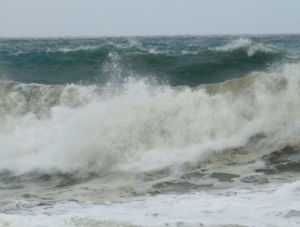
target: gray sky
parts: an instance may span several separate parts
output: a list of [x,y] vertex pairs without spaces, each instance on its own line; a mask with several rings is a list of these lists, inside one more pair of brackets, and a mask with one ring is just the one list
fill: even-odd
[[300,0],[0,0],[0,37],[38,37],[61,36],[116,36],[171,35],[212,34],[258,34],[281,33],[300,33]]

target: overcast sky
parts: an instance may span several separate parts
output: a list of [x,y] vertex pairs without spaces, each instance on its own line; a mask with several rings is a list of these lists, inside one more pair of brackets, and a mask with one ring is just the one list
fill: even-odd
[[228,34],[259,34],[282,33],[300,33],[300,0],[0,0],[0,37],[31,37],[76,36],[134,36],[157,35]]

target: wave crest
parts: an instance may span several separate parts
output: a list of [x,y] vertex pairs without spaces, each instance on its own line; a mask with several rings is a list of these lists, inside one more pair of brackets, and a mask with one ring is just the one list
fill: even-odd
[[240,38],[238,39],[233,41],[225,45],[220,47],[216,47],[214,50],[218,51],[229,52],[235,51],[239,49],[243,49],[243,50],[247,51],[247,55],[250,57],[254,56],[256,53],[257,52],[273,53],[277,53],[279,51],[275,49],[267,46],[260,43],[256,44],[254,43],[249,39],[244,38]]
[[[252,138],[260,134],[264,136],[251,145],[248,151],[256,157],[260,157],[262,152],[297,140],[300,133],[300,107],[299,102],[300,64],[286,65],[282,71],[270,74],[264,73],[254,73],[246,77],[214,85],[203,85],[194,89],[188,87],[182,88],[175,88],[149,85],[143,81],[132,80],[113,90],[88,86],[71,85],[67,86],[43,86],[8,83],[2,83],[1,92],[7,93],[1,98],[0,137],[0,162],[2,169],[18,173],[24,173],[32,171],[49,172],[53,171],[70,172],[76,171],[93,172],[112,171],[139,172],[157,170],[171,167],[178,170],[187,164],[195,167],[201,162],[206,160],[212,154],[247,146]],[[38,116],[46,111],[43,117]],[[21,108],[21,113],[15,114]]]

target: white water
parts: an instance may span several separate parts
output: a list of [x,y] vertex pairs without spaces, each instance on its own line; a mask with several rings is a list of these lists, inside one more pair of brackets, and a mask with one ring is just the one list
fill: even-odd
[[[267,184],[243,184],[237,178],[225,183],[214,179],[205,178],[191,179],[191,183],[200,184],[214,184],[205,192],[198,188],[196,193],[175,191],[171,194],[148,196],[147,192],[148,188],[158,183],[171,181],[183,174],[185,166],[197,170],[200,164],[210,160],[215,172],[224,172],[238,174],[244,177],[257,175],[254,170],[265,167],[259,158],[263,155],[287,145],[298,145],[300,129],[299,121],[300,107],[299,102],[300,64],[286,65],[275,73],[254,73],[244,78],[213,85],[203,85],[194,89],[162,87],[150,85],[143,81],[129,81],[118,89],[71,85],[65,86],[50,86],[1,83],[0,96],[0,166],[14,175],[31,173],[33,171],[49,174],[54,172],[73,173],[105,172],[109,177],[99,178],[69,186],[55,187],[44,182],[22,181],[31,177],[16,178],[10,185],[1,184],[0,219],[0,226],[167,226],[232,226],[266,227],[299,226],[300,222],[300,182],[297,176],[290,177],[291,173],[275,176]],[[147,182],[136,177],[140,173],[167,168],[171,171],[170,175]],[[245,150],[240,154],[222,156],[223,151],[241,147]],[[136,192],[139,196],[133,196],[129,192]],[[48,182],[57,183],[55,178]],[[258,138],[254,143],[252,138]]]
[[[60,90],[57,94],[56,104],[51,106],[53,94],[45,86],[40,88],[44,92],[37,93],[38,97],[34,97],[35,92],[26,97],[17,87],[13,92],[9,90],[4,92],[0,99],[3,114],[0,119],[0,165],[3,170],[9,170],[16,174],[22,174],[37,170],[41,172],[50,173],[54,171],[69,172],[111,171],[140,172],[155,170],[171,167],[176,171],[186,164],[193,166],[206,159],[209,155],[229,149],[246,146],[250,138],[259,134],[264,134],[265,138],[251,150],[258,151],[272,149],[283,144],[297,143],[300,130],[299,124],[300,108],[299,102],[300,64],[295,65],[286,65],[281,72],[271,74],[257,73],[244,78],[206,87],[202,86],[194,90],[188,88],[180,90],[167,87],[153,87],[142,81],[130,81],[117,91],[100,91],[95,87],[86,87],[71,85],[61,88],[50,88]],[[28,90],[32,85],[18,85],[25,86]]]
[[276,227],[288,226],[293,227],[299,226],[300,222],[300,208],[299,204],[300,194],[300,180],[296,182],[282,185],[274,185],[268,189],[256,190],[230,190],[219,193],[212,194],[204,192],[199,192],[191,194],[175,195],[162,195],[135,200],[127,202],[115,203],[107,202],[99,204],[86,202],[82,204],[73,202],[65,203],[59,203],[53,206],[37,206],[33,207],[25,201],[15,201],[17,208],[24,207],[29,207],[16,212],[16,214],[0,214],[0,225],[3,226],[19,227],[24,226],[85,226],[190,226],[222,226]]

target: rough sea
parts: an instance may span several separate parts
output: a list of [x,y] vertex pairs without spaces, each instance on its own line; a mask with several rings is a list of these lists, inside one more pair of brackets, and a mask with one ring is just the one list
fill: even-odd
[[15,227],[67,226],[144,227],[300,227],[300,35],[265,35],[221,36],[196,36],[89,38],[0,39],[0,226]]

